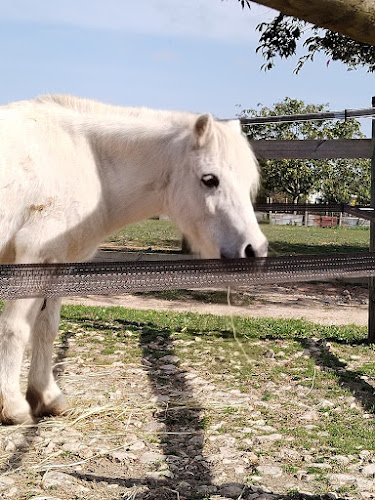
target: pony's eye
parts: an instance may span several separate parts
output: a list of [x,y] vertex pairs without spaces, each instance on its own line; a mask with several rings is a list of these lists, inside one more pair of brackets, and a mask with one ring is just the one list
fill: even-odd
[[219,180],[217,176],[212,174],[206,174],[208,175],[204,175],[201,179],[201,181],[206,187],[211,188],[217,188],[219,185]]

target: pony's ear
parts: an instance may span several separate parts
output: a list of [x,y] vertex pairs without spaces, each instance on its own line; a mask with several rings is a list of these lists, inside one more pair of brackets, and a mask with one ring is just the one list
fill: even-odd
[[211,137],[213,130],[213,118],[211,114],[204,114],[199,116],[196,121],[194,127],[194,136],[197,147],[201,147],[205,145]]

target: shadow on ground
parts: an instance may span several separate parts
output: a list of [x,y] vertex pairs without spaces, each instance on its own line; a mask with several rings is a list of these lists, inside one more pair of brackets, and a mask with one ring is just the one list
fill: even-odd
[[[365,381],[361,373],[348,368],[345,362],[341,361],[330,349],[326,339],[313,339],[309,338],[297,339],[302,347],[308,350],[309,354],[314,360],[316,365],[320,367],[322,371],[329,371],[334,373],[337,377],[339,385],[348,388],[355,399],[364,409],[368,413],[375,415],[375,394],[373,386]],[[367,340],[361,341],[353,341],[352,344],[368,344]],[[336,338],[334,342],[339,342]]]
[[290,243],[286,244],[285,241],[276,241],[278,240],[269,242],[269,253],[271,256],[290,255],[302,255],[315,254],[322,255],[351,253],[349,254],[358,253],[368,253],[368,248],[358,245],[340,245],[340,246],[333,244],[319,245],[300,243]]

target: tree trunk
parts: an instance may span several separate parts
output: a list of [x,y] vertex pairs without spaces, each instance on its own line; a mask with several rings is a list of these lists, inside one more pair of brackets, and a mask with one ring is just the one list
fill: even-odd
[[277,10],[284,14],[293,16],[316,25],[339,33],[359,42],[375,45],[375,4],[374,0],[254,0],[258,3]]

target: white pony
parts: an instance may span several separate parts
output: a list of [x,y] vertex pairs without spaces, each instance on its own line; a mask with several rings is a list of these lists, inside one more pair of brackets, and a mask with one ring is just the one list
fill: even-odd
[[[259,177],[256,160],[237,122],[218,122],[208,114],[202,115],[111,106],[68,96],[45,96],[34,100],[15,103],[0,108],[0,263],[46,263],[84,261],[91,258],[99,245],[105,238],[126,225],[157,214],[167,214],[174,219],[194,251],[205,258],[266,256],[267,242],[257,224],[250,197],[257,189]],[[7,302],[0,320],[0,423],[31,423],[34,417],[60,414],[67,409],[66,400],[55,382],[52,372],[53,343],[58,327],[60,312],[60,299],[35,298]],[[19,378],[24,349],[29,340],[31,344],[31,362],[26,399],[21,395]]]

